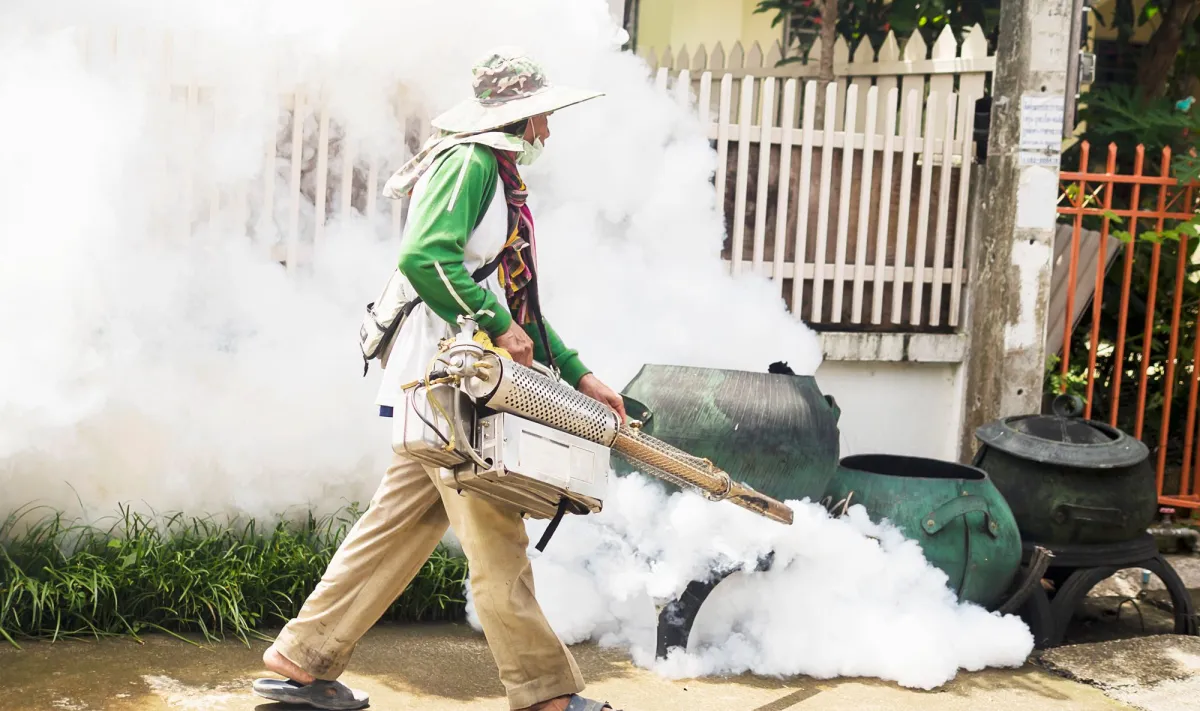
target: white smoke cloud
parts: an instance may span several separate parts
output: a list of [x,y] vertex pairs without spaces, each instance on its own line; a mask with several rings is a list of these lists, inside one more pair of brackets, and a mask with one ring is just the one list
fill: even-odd
[[[613,28],[602,0],[407,0],[245,0],[196,3],[161,0],[8,0],[0,15],[0,247],[0,514],[31,501],[107,515],[122,501],[164,510],[272,515],[306,507],[326,510],[368,498],[388,458],[388,424],[373,412],[378,371],[364,379],[354,339],[363,305],[375,297],[399,251],[386,200],[373,218],[341,210],[341,151],[380,161],[379,185],[402,158],[406,116],[439,112],[465,96],[470,64],[501,38],[542,59],[554,81],[605,90],[606,98],[556,114],[543,161],[527,171],[537,223],[546,310],[553,324],[601,377],[618,389],[646,362],[756,370],[782,358],[800,373],[813,373],[821,360],[816,338],[784,311],[777,285],[755,277],[731,278],[719,259],[723,230],[710,181],[715,158],[694,115],[654,89],[642,62],[612,47]],[[778,556],[772,573],[718,588],[691,656],[670,660],[663,673],[714,673],[750,669],[764,673],[872,674],[920,686],[941,683],[960,668],[1017,663],[1031,646],[1019,623],[956,604],[914,546],[859,520],[836,522],[801,504],[789,529],[688,496],[669,499],[631,478],[616,486],[601,518],[569,521],[536,564],[540,597],[564,638],[622,644],[647,665],[653,601],[670,597],[720,559],[751,560],[770,549]],[[329,162],[330,219],[308,269],[289,276],[269,256],[269,249],[291,229],[291,142],[278,97],[297,86],[317,87],[339,137]],[[185,91],[169,103],[167,73],[206,88],[195,99],[218,102],[217,130],[204,112],[184,113]],[[307,196],[300,204],[300,241],[310,245],[316,210]],[[303,153],[305,189],[315,190],[312,141]],[[114,27],[122,60],[103,60]],[[72,25],[91,28],[86,59]],[[281,147],[264,181],[264,148]],[[304,132],[314,137],[318,117],[309,115]],[[886,631],[883,622],[902,624],[907,634]],[[163,54],[165,31],[173,33],[169,57]],[[923,655],[910,655],[914,635]]]
[[[892,680],[905,686],[930,689],[953,679],[959,670],[1022,665],[1033,648],[1033,636],[1019,617],[994,615],[973,604],[959,604],[947,585],[947,575],[927,563],[918,545],[889,524],[873,524],[862,506],[852,506],[845,518],[832,519],[823,507],[809,502],[788,502],[796,514],[793,526],[783,526],[728,504],[713,504],[693,495],[668,495],[657,483],[637,475],[611,480],[604,510],[596,516],[566,518],[543,553],[531,550],[537,595],[553,628],[566,642],[594,641],[628,650],[635,662],[676,678],[748,672],[776,676],[807,675],[812,677],[863,676]],[[752,570],[769,554],[773,554],[768,572],[736,573],[716,587],[697,617],[687,652],[676,650],[665,660],[656,660],[657,607],[676,599],[692,580],[707,580],[711,570]],[[547,523],[529,523],[530,540],[538,541]],[[473,607],[468,608],[470,622],[479,630]]]
[[[465,96],[471,63],[499,41],[522,46],[545,63],[552,80],[604,90],[608,97],[555,115],[546,158],[527,173],[537,220],[547,314],[601,377],[619,389],[645,361],[760,369],[780,357],[811,373],[821,360],[814,335],[785,313],[777,294],[764,279],[730,277],[717,257],[724,234],[709,182],[715,161],[696,118],[652,87],[644,64],[613,46],[614,27],[603,2],[288,1],[192,3],[143,0],[13,0],[0,13],[0,97],[7,108],[0,121],[0,160],[0,485],[5,509],[34,500],[65,507],[79,497],[87,508],[105,512],[124,500],[161,509],[230,510],[266,515],[291,506],[329,507],[367,498],[388,457],[387,426],[372,412],[378,372],[364,380],[353,340],[363,305],[375,297],[398,252],[386,199],[374,221],[341,209],[341,149],[351,146],[359,159],[380,158],[380,184],[402,159],[406,116],[437,113]],[[290,230],[291,133],[278,96],[296,86],[319,87],[333,125],[345,133],[329,161],[332,216],[309,273],[289,277],[267,258],[267,247]],[[263,149],[279,135],[273,206],[264,213]],[[201,87],[200,105],[216,100],[219,117],[182,111],[189,79]],[[315,207],[307,196],[300,208],[301,240],[311,241]],[[313,140],[305,146],[305,186],[312,195]],[[178,82],[174,104],[165,100],[168,75]],[[214,190],[226,201],[214,215],[208,212]],[[244,193],[250,206],[242,213],[228,201]],[[314,139],[318,118],[310,113],[305,130]],[[196,223],[190,240],[182,231],[190,214]]]

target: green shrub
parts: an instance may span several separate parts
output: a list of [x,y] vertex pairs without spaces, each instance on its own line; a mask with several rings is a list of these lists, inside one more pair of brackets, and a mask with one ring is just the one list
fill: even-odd
[[[37,509],[26,508],[13,513],[0,526],[0,636],[15,646],[20,639],[141,634],[148,630],[170,633],[198,633],[211,642],[231,635],[245,642],[260,629],[280,626],[293,616],[320,578],[337,547],[359,514],[354,506],[317,520],[310,512],[301,522],[281,521],[266,527],[253,520],[202,518],[180,514],[151,518],[122,507],[111,528],[77,524],[50,510],[37,519]],[[383,619],[399,621],[424,621],[462,619],[466,561],[439,547]]]

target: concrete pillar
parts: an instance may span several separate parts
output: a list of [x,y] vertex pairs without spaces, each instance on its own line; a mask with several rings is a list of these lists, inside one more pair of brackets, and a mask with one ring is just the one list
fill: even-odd
[[1040,411],[1045,365],[1045,328],[1051,273],[1068,55],[1077,48],[1071,33],[1072,0],[1003,0],[985,175],[977,190],[978,226],[971,243],[967,368],[961,450],[965,459],[974,451],[973,431],[979,426],[999,417]]

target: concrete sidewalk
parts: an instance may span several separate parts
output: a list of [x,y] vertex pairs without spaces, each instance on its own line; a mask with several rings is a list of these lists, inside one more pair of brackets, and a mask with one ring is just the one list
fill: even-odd
[[[0,711],[156,711],[174,709],[201,711],[282,711],[292,707],[266,702],[248,692],[250,680],[264,674],[259,661],[266,643],[253,643],[250,648],[236,643],[197,647],[166,636],[152,636],[143,645],[126,639],[27,644],[22,652],[0,645]],[[1052,709],[1094,711],[1132,708],[1111,700],[1096,689],[1030,668],[965,674],[936,692],[913,691],[873,680],[766,679],[748,676],[682,681],[667,680],[631,665],[621,652],[585,645],[574,648],[592,697],[608,700],[626,711],[812,711],[838,709],[870,710],[975,711],[998,709],[1009,711]],[[344,681],[371,693],[373,709],[387,711],[501,711],[507,708],[492,660],[482,637],[463,625],[379,626],[362,641]]]

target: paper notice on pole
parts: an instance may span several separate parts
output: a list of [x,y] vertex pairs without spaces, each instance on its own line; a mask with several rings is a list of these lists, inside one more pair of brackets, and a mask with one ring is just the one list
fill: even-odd
[[1049,167],[1059,167],[1065,117],[1065,101],[1062,95],[1027,94],[1022,96],[1020,122],[1020,139],[1018,153],[1019,164]]

